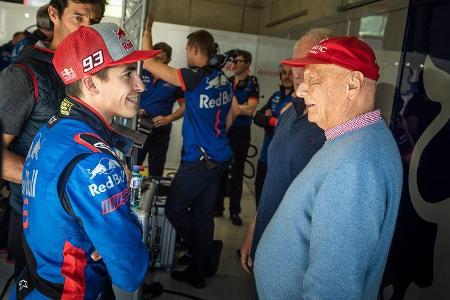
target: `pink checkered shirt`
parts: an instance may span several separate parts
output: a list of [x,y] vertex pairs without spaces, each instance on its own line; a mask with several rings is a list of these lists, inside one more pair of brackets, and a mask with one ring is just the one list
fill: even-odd
[[360,129],[367,126],[375,123],[382,120],[380,110],[376,110],[356,117],[342,124],[330,129],[325,131],[326,141],[331,140],[345,133]]

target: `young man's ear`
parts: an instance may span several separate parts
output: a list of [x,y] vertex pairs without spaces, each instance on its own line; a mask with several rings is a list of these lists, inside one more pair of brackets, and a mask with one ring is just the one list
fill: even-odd
[[81,83],[84,88],[87,91],[85,92],[89,94],[92,96],[98,95],[99,91],[95,85],[95,81],[93,76],[87,76],[81,79]]
[[48,12],[50,20],[55,24],[55,20],[56,22],[59,18],[59,13],[57,9],[51,5],[49,5],[48,8]]

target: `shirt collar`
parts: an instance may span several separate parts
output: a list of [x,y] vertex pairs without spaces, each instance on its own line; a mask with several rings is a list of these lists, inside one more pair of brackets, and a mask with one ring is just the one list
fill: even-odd
[[369,112],[351,119],[337,126],[332,128],[325,131],[325,136],[327,141],[331,140],[345,133],[357,130],[375,123],[382,120],[380,110],[374,110],[376,111]]
[[65,98],[73,104],[69,110],[69,114],[67,117],[69,118],[81,120],[86,123],[103,139],[111,146],[119,150],[124,154],[129,153],[133,145],[133,141],[121,135],[114,130],[109,122],[100,115],[96,110],[80,99],[72,96]]

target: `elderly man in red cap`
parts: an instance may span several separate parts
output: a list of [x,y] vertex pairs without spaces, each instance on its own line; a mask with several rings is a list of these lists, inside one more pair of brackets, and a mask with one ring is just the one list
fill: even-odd
[[257,249],[254,269],[259,299],[376,299],[395,226],[402,184],[402,170],[398,148],[379,111],[374,108],[375,86],[380,74],[373,50],[364,42],[354,37],[340,37],[322,41],[312,48],[305,58],[285,60],[284,64],[296,67],[305,67],[304,81],[296,91],[297,95],[304,98],[308,113],[308,120],[315,123],[325,131],[326,142],[292,183],[262,237]]

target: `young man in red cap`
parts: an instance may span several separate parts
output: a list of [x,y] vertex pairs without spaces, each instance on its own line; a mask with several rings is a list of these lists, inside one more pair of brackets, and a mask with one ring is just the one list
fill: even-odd
[[142,241],[142,233],[137,217],[131,213],[125,168],[114,151],[128,152],[133,142],[114,132],[110,124],[114,116],[129,118],[135,116],[138,108],[137,97],[144,87],[136,71],[136,61],[152,58],[160,51],[137,51],[122,28],[110,23],[103,23],[87,27],[83,26],[68,36],[55,51],[53,64],[58,74],[66,86],[66,97],[62,102],[59,112],[36,135],[26,158],[23,171],[23,211],[24,243],[27,267],[17,280],[16,291],[20,299],[58,299],[62,298],[85,299],[103,299],[109,281],[124,290],[133,291],[143,282],[148,264],[148,252]]
[[353,37],[341,37],[322,41],[313,47],[305,57],[284,61],[288,65],[295,67],[305,67],[304,81],[297,90],[297,95],[304,98],[308,113],[308,120],[315,123],[325,131],[326,142],[291,184],[271,221],[265,230],[257,248],[254,268],[259,299],[376,299],[395,226],[402,185],[402,169],[398,148],[379,111],[374,109],[375,88],[379,73],[374,52],[365,42]]
[[15,279],[21,273],[25,265],[25,259],[22,247],[22,173],[24,159],[37,132],[58,110],[64,95],[64,85],[52,66],[52,59],[54,51],[68,34],[74,31],[82,25],[88,25],[99,23],[103,16],[105,10],[106,0],[51,0],[49,3],[48,12],[53,28],[53,37],[50,43],[43,41],[38,41],[34,46],[23,49],[18,60],[0,73],[0,118],[3,123],[3,143],[2,152],[3,158],[2,179],[8,182],[11,191],[9,201],[11,208],[8,238],[8,253],[13,256]]

